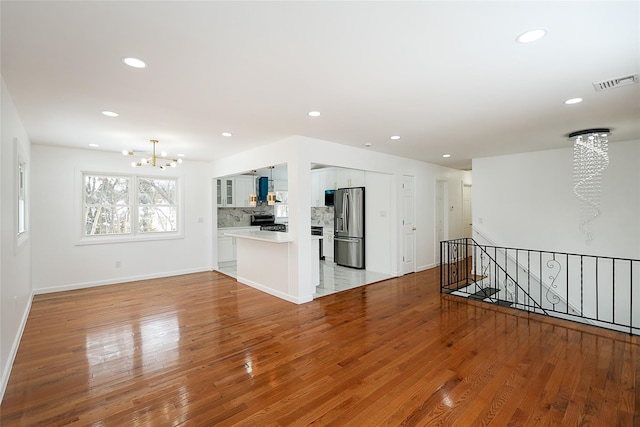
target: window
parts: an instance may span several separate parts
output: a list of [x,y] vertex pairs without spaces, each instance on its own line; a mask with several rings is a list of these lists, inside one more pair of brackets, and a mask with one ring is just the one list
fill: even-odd
[[173,232],[177,231],[176,179],[160,179],[138,178],[138,230],[140,233],[161,232]]
[[276,194],[275,217],[278,218],[288,218],[289,213],[288,204],[288,191],[277,191]]
[[18,175],[17,179],[18,185],[18,195],[17,199],[18,215],[18,223],[17,232],[18,236],[19,236],[26,232],[26,165],[19,155],[18,157]]
[[177,178],[155,178],[131,176],[103,175],[84,173],[83,178],[83,236],[111,236],[132,237],[162,233],[176,233],[178,229],[178,193]]
[[131,178],[124,177],[84,175],[84,227],[86,236],[99,235],[127,234],[131,233],[131,198],[129,193]]

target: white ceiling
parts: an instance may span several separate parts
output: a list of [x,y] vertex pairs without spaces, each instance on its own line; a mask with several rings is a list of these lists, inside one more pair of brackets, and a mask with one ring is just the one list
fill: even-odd
[[[595,127],[612,127],[611,142],[640,138],[640,83],[597,93],[591,83],[640,71],[640,10],[638,1],[562,2],[212,2],[160,1],[122,2],[1,1],[1,72],[32,143],[87,148],[89,143],[99,144],[97,150],[150,149],[149,139],[161,140],[158,148],[196,160],[211,160],[293,135],[303,135],[458,168],[470,168],[470,158],[566,147],[568,132]],[[515,43],[516,35],[533,28],[546,28],[547,37],[528,45]],[[120,62],[127,55],[145,60],[149,67],[135,70]],[[564,105],[565,99],[582,96],[582,104]],[[103,109],[120,113],[116,119],[102,116]],[[316,119],[306,114],[313,109],[323,113]],[[391,135],[401,135],[400,141],[390,141]]]

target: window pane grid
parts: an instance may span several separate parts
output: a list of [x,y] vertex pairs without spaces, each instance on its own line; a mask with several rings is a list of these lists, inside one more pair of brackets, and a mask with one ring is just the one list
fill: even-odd
[[85,236],[130,235],[156,233],[177,232],[178,215],[177,178],[162,179],[85,174],[83,178],[83,232]]

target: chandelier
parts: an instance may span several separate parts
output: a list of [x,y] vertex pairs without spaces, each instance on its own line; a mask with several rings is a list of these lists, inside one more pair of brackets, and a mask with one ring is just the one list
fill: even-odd
[[273,174],[273,172],[274,166],[267,166],[270,170],[270,178],[268,182],[268,186],[267,203],[268,205],[272,206],[276,204],[276,195],[274,191]]
[[602,210],[600,203],[602,180],[602,173],[609,166],[608,145],[608,136],[611,129],[603,128],[597,128],[578,131],[569,134],[569,139],[574,141],[574,193],[580,202],[580,213],[579,230],[586,235],[586,243],[590,244],[594,237],[590,224],[601,214]]
[[[178,164],[182,163],[182,159],[168,158],[166,152],[162,151],[160,155],[156,155],[156,145],[159,141],[153,139],[149,141],[153,144],[152,156],[143,158],[138,162],[132,162],[131,165],[133,167],[141,167],[144,165],[148,165],[153,167],[157,167],[162,170],[168,167],[172,167],[175,168]],[[126,156],[128,155],[132,156],[137,154],[131,150],[123,150],[122,154]]]
[[249,197],[249,204],[252,208],[257,206],[258,198],[256,191],[256,183],[255,176],[256,170],[252,170],[251,172],[252,174],[252,178],[253,188],[251,193]]

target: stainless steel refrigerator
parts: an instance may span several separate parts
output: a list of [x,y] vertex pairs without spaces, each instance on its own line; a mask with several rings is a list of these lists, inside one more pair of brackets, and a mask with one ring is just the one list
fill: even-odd
[[334,197],[334,261],[340,265],[362,269],[365,268],[365,187],[356,187],[352,188],[341,188],[336,191]]

